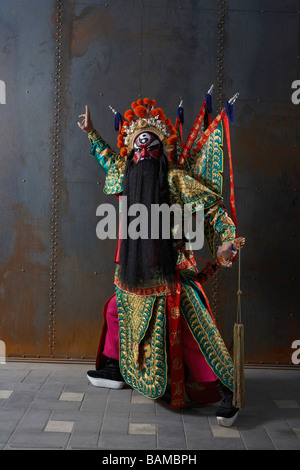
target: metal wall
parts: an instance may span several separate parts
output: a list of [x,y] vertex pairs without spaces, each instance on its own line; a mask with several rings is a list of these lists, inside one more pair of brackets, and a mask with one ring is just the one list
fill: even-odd
[[[184,98],[186,137],[210,84],[215,84],[213,102],[214,115],[235,92],[241,94],[235,105],[235,122],[231,127],[231,137],[239,234],[247,238],[242,254],[242,315],[246,337],[246,359],[247,363],[291,364],[292,341],[300,339],[299,312],[296,307],[299,258],[297,248],[299,229],[298,195],[299,183],[299,105],[293,105],[291,83],[299,78],[299,0],[110,0],[27,0],[0,0],[0,80],[6,84],[5,100],[0,98],[1,180],[0,270],[0,340],[5,342],[7,355],[14,357],[65,359],[93,358],[96,353],[102,320],[102,305],[114,291],[113,282],[115,240],[100,241],[96,236],[96,209],[102,202],[117,202],[103,193],[104,174],[89,153],[89,141],[77,126],[77,117],[89,104],[95,126],[116,149],[116,138],[109,104],[123,112],[139,95],[155,98],[169,117],[174,119],[180,98]],[[208,282],[207,289],[220,328],[230,348],[236,309],[237,265]],[[224,197],[228,206],[228,164],[225,158]],[[206,249],[199,256],[208,256]]]

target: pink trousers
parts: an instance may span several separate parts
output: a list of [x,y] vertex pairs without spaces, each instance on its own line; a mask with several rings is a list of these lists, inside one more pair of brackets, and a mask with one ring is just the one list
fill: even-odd
[[[182,315],[182,349],[184,362],[189,371],[197,382],[211,382],[217,380],[217,378],[208,365],[198,345],[194,339],[185,320]],[[103,354],[107,357],[119,360],[119,331],[118,316],[116,300],[115,294],[108,303],[106,312],[107,330],[104,346]]]

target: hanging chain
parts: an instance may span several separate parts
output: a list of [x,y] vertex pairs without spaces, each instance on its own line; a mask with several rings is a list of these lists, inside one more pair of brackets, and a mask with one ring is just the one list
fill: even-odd
[[50,356],[53,357],[55,349],[56,327],[56,319],[57,267],[58,245],[58,204],[60,189],[59,171],[60,157],[60,131],[61,109],[62,61],[62,33],[63,11],[63,0],[56,0],[56,41],[55,64],[55,82],[54,101],[53,138],[52,167],[51,169],[52,181],[51,216],[51,227],[50,276],[49,301],[49,323],[48,346],[50,350]]
[[[224,100],[223,86],[224,74],[224,52],[225,30],[226,0],[218,0],[218,40],[217,63],[217,104],[219,112],[220,112],[223,106]],[[218,308],[218,274],[217,272],[213,275],[212,282],[212,300],[211,304],[213,313],[216,319],[217,318]],[[217,252],[218,239],[217,241],[215,237],[214,246],[214,251]]]
[[225,29],[226,7],[226,0],[218,0],[218,40],[217,63],[218,61],[217,68],[217,96],[218,112],[220,112],[224,105],[224,94],[223,90],[224,78],[224,55],[225,33]]

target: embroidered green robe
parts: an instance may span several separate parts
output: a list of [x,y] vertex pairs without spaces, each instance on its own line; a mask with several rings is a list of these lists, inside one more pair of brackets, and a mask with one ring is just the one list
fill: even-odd
[[[153,273],[153,278],[149,285],[132,290],[121,284],[116,266],[115,281],[119,323],[120,357],[120,366],[122,374],[127,383],[149,398],[158,398],[164,394],[167,383],[166,318],[165,312],[167,296],[169,289],[158,272]],[[209,366],[225,385],[233,391],[233,363],[216,325],[207,307],[207,303],[196,281],[198,272],[192,251],[186,249],[183,244],[178,250],[177,267],[180,272],[181,289],[180,300],[180,310]],[[235,226],[224,208],[222,197],[207,187],[198,179],[193,178],[186,170],[176,167],[169,167],[168,174],[170,204],[178,204],[183,208],[185,204],[192,204],[194,212],[200,207],[204,207],[204,219],[205,235],[209,245],[213,246],[213,238],[217,233],[222,243],[235,240]],[[126,160],[110,148],[110,147],[94,129],[88,136],[91,143],[91,153],[106,173],[104,193],[117,195],[122,193]]]

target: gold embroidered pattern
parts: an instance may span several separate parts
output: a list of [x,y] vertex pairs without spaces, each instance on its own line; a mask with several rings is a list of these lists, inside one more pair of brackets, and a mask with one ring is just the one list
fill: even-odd
[[115,152],[111,149],[109,145],[105,142],[97,131],[94,130],[88,134],[89,139],[91,143],[91,152],[95,157],[98,162],[104,170],[106,174],[106,177],[104,189],[104,193],[109,194],[117,194],[123,191],[123,180],[126,163],[126,159]]
[[135,389],[149,398],[155,399],[164,394],[167,382],[167,367],[165,329],[166,331],[165,319],[165,305],[166,299],[165,295],[160,297],[154,296],[137,296],[133,294],[116,289],[119,323],[120,353],[120,368],[125,381]]
[[181,343],[181,331],[179,330],[180,331],[170,332],[170,334],[172,338],[172,345],[177,345]]
[[205,215],[204,225],[205,229],[205,234],[208,245],[213,257],[214,255],[214,244],[215,234],[217,233],[223,243],[227,241],[233,241],[235,238],[236,229],[232,220],[228,216],[223,204],[222,203],[214,206],[209,209]]
[[187,174],[187,172],[181,169],[173,167],[174,168],[169,168],[168,177],[171,201],[171,204],[179,203],[182,208],[186,204],[194,204],[194,206],[201,204],[207,209],[218,202],[222,200],[222,198],[206,187],[205,187],[203,183]]
[[193,271],[196,275],[198,272],[198,270],[194,255],[192,251],[188,251],[183,248],[178,249],[177,268],[180,271],[188,270]]
[[233,390],[233,362],[222,338],[213,320],[201,300],[196,294],[196,286],[189,280],[182,275],[181,304],[182,312],[192,333],[202,352],[208,364],[213,371],[226,386]]
[[181,369],[183,365],[182,361],[180,361],[177,357],[173,362],[173,366],[174,370],[179,370]]
[[184,388],[184,384],[182,380],[175,382],[173,382],[174,388],[174,396],[181,395],[182,392]]
[[[184,162],[182,166],[187,172],[202,182],[206,186],[216,193],[222,195],[223,177],[222,175],[223,169],[223,126],[220,115],[216,122],[214,128],[210,135],[208,130],[204,131],[204,122],[201,126],[201,130],[196,139],[191,153]],[[209,136],[203,146],[202,142],[207,136],[208,134]],[[201,146],[200,150],[194,150]]]
[[105,182],[104,191],[105,194],[117,194],[123,191],[123,185],[124,173],[126,164],[126,160],[118,154],[113,154],[115,155],[114,164],[110,165]]
[[171,310],[171,317],[174,319],[178,318],[180,316],[180,312],[178,307],[173,307]]

